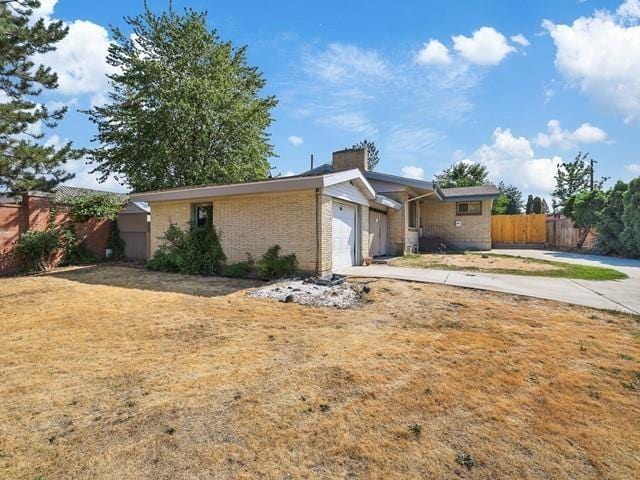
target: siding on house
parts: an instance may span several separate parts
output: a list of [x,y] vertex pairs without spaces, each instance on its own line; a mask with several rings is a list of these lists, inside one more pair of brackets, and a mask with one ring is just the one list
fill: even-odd
[[325,194],[331,197],[366,206],[369,206],[369,201],[359,188],[349,182],[344,182],[330,186],[324,189]]
[[[423,201],[421,207],[421,216],[425,235],[441,237],[448,243],[457,248],[466,249],[487,250],[491,249],[491,216],[492,200],[482,200],[482,215],[467,215],[457,216],[456,211],[456,202]],[[461,221],[461,227],[456,227],[456,220]]]

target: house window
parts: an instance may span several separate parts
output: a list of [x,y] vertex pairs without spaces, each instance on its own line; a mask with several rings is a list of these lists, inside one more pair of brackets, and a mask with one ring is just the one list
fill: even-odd
[[212,224],[212,203],[207,203],[205,204],[197,204],[193,205],[192,214],[192,222],[195,227],[201,227]]
[[456,211],[457,215],[482,215],[482,201],[470,201],[468,202],[457,202],[456,207]]
[[408,224],[409,228],[417,228],[417,201],[409,201],[408,214],[409,215]]

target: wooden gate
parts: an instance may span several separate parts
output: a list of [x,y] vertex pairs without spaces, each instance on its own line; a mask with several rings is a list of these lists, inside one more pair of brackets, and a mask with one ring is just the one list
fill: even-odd
[[535,244],[544,245],[546,240],[546,214],[537,214],[521,215],[493,215],[491,224],[492,244]]

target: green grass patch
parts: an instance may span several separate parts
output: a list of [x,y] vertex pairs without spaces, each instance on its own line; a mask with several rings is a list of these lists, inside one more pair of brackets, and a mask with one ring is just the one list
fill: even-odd
[[[456,252],[451,255],[473,255],[483,259],[494,258],[518,259],[523,262],[522,268],[502,268],[494,266],[461,266],[448,264],[434,259],[434,255],[428,254],[408,254],[391,262],[393,266],[415,267],[433,269],[479,272],[530,276],[605,281],[603,280],[618,280],[628,278],[626,274],[612,268],[592,266],[531,258],[509,255],[489,253],[466,253]],[[553,268],[545,269],[527,269],[526,264],[542,264]],[[438,257],[445,257],[450,255],[438,255]]]

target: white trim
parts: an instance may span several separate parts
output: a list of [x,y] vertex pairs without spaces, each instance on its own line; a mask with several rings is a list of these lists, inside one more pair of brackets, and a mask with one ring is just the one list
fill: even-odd
[[375,191],[366,179],[358,169],[353,169],[324,175],[301,177],[289,177],[260,181],[234,184],[201,186],[159,191],[135,193],[130,195],[130,200],[151,202],[158,201],[166,201],[189,200],[216,197],[303,190],[321,188],[350,180],[356,182],[367,198],[371,199],[375,198]]

